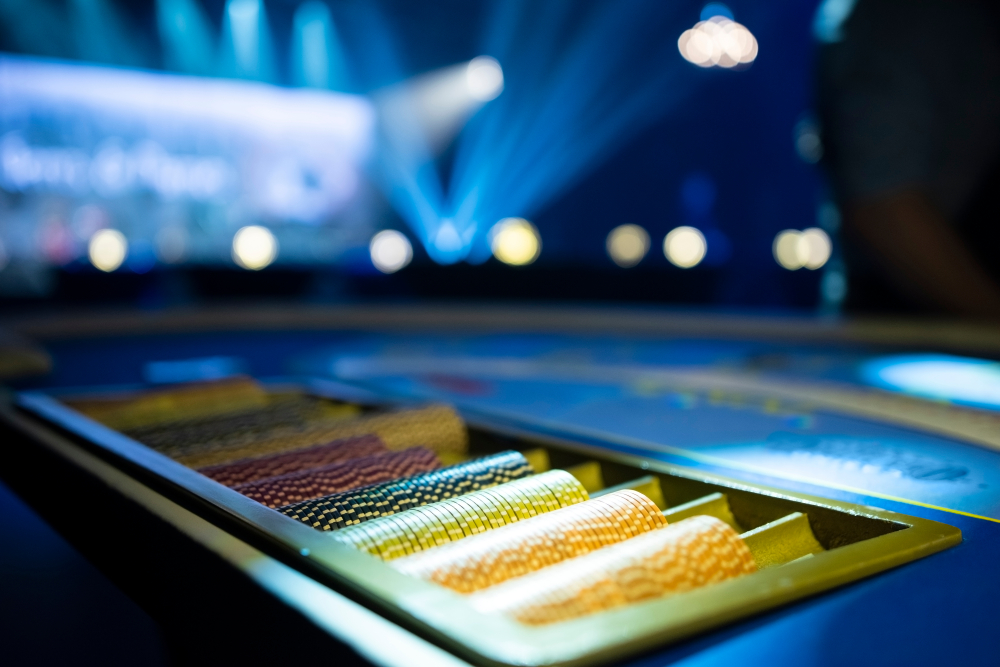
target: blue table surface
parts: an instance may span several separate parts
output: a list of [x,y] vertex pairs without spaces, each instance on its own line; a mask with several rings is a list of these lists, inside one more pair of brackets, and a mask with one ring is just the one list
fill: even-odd
[[[714,665],[719,664],[844,665],[1000,664],[1000,653],[991,638],[1000,606],[1000,576],[996,572],[996,554],[1000,552],[1000,522],[858,492],[851,466],[841,467],[846,484],[828,483],[765,467],[727,466],[721,458],[688,458],[684,450],[757,456],[763,443],[809,437],[806,448],[828,459],[838,451],[817,444],[833,438],[854,438],[884,471],[892,469],[907,499],[936,498],[930,504],[962,510],[963,503],[972,503],[972,514],[994,515],[1000,507],[1000,454],[959,441],[868,421],[863,423],[823,412],[769,422],[752,409],[730,406],[726,415],[708,410],[719,408],[666,392],[647,407],[658,414],[686,415],[677,448],[634,450],[641,455],[798,491],[924,517],[960,527],[965,540],[959,546],[862,581],[723,628],[626,663],[637,665]],[[461,336],[302,332],[151,336],[63,340],[46,345],[55,360],[51,375],[20,384],[18,388],[54,390],[85,386],[143,384],[150,362],[223,356],[236,359],[240,368],[258,377],[343,377],[345,367],[375,389],[425,398],[447,398],[464,407],[558,425],[577,426],[597,401],[605,401],[600,420],[593,419],[586,425],[594,432],[650,439],[638,430],[644,415],[627,411],[643,404],[641,398],[598,383],[575,383],[543,378],[508,378],[450,372],[445,379],[422,372],[358,376],[359,361],[425,358],[532,359],[582,365],[618,364],[761,371],[799,379],[859,383],[857,365],[881,352],[857,347],[789,346],[750,341],[636,340],[558,336]],[[633,449],[624,441],[616,449]]]

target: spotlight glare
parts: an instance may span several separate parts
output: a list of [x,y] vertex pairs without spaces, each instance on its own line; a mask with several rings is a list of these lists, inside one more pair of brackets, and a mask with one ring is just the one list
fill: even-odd
[[672,264],[684,269],[691,268],[699,264],[705,256],[707,249],[707,242],[701,231],[693,227],[687,226],[682,226],[674,229],[667,234],[663,243],[663,250],[666,257]]
[[537,230],[530,222],[522,218],[505,218],[497,223],[490,231],[490,242],[493,253],[498,260],[507,264],[517,266],[530,264],[536,260],[540,253],[541,247],[541,240]]
[[269,230],[261,226],[252,225],[244,227],[238,230],[233,239],[232,248],[232,256],[235,262],[243,268],[250,270],[260,270],[271,264],[276,257],[278,249],[277,240]]
[[476,100],[487,102],[496,98],[504,89],[504,77],[502,69],[498,61],[490,56],[479,56],[469,62],[466,71],[466,81],[470,95]]
[[369,248],[371,259],[375,267],[380,271],[387,274],[393,273],[407,266],[412,259],[413,252],[412,245],[405,235],[395,230],[384,230],[374,235],[370,241]]
[[113,229],[101,229],[92,236],[88,245],[88,256],[92,264],[98,269],[105,272],[112,272],[121,266],[127,256],[128,248],[127,240],[121,232]]
[[613,229],[607,237],[606,246],[608,254],[617,265],[624,268],[629,268],[638,264],[648,252],[650,244],[650,238],[645,229],[640,226],[632,224],[624,224]]

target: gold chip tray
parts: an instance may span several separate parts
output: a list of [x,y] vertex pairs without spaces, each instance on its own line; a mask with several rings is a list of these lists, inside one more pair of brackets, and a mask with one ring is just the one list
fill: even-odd
[[[610,663],[784,604],[856,581],[958,544],[962,539],[960,529],[935,521],[745,482],[536,432],[492,416],[468,415],[471,456],[511,449],[522,451],[539,470],[549,467],[571,471],[593,496],[620,488],[638,489],[656,502],[672,522],[696,514],[713,514],[741,531],[760,568],[756,573],[669,597],[548,625],[528,626],[501,616],[478,614],[459,593],[401,574],[379,559],[332,540],[330,536],[272,510],[88,418],[45,393],[23,393],[2,407],[3,417],[25,429],[38,428],[24,416],[40,418],[87,448],[75,451],[69,439],[45,437],[47,445],[142,502],[193,536],[213,545],[234,564],[288,604],[295,606],[320,625],[327,616],[346,613],[317,591],[317,583],[378,614],[462,660],[481,665],[594,665]],[[361,403],[378,403],[378,397],[360,391]],[[282,566],[296,575],[275,576]],[[173,501],[184,509],[169,510],[165,504]],[[262,562],[281,564],[268,570]]]

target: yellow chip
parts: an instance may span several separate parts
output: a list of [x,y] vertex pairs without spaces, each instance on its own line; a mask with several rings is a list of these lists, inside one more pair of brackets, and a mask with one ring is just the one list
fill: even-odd
[[538,484],[532,487],[523,487],[519,489],[526,497],[531,506],[538,515],[561,508],[559,502],[555,493],[546,484]]
[[502,492],[498,491],[501,487],[496,487],[489,489],[485,489],[479,492],[481,495],[480,497],[489,502],[494,514],[503,525],[507,525],[519,521],[517,515],[509,498],[505,496]]
[[418,546],[418,539],[409,522],[401,519],[403,512],[383,517],[380,521],[382,529],[393,534],[399,539],[401,547],[409,553],[415,553],[420,550]]
[[445,505],[441,503],[436,503],[422,508],[429,513],[434,515],[444,528],[448,543],[464,538],[465,534],[462,530],[458,521],[450,513]]
[[493,513],[488,501],[478,495],[482,490],[463,496],[463,499],[478,510],[477,515],[484,525],[488,525],[488,529],[495,529],[501,525],[499,520]]
[[500,486],[495,489],[504,489],[503,492],[513,507],[519,520],[526,520],[538,514],[531,505],[520,489],[515,486]]
[[416,541],[413,545],[415,551],[424,550],[435,546],[434,530],[433,519],[421,511],[424,508],[415,508],[405,513],[401,513],[395,516],[399,522],[405,522],[416,537]]
[[466,496],[450,499],[448,502],[460,511],[470,530],[475,534],[480,534],[489,529],[488,522],[484,523],[479,515],[480,511],[474,503],[470,503]]
[[459,508],[449,501],[445,501],[427,507],[439,514],[444,522],[447,529],[451,541],[456,541],[470,535],[474,534],[473,530],[470,526],[468,519],[464,516]]

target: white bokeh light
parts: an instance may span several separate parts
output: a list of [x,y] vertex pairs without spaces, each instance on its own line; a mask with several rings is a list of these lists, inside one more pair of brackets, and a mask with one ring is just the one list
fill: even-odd
[[788,270],[797,270],[801,268],[812,270],[820,268],[826,264],[832,254],[832,243],[830,237],[821,229],[813,227],[802,231],[794,230],[783,230],[776,235],[772,248],[774,257],[778,264]]
[[91,238],[88,245],[88,256],[92,264],[101,271],[112,272],[121,266],[127,256],[128,248],[127,240],[121,232],[113,229],[103,229],[96,232]]
[[607,237],[606,246],[607,251],[612,260],[620,267],[627,268],[637,265],[646,255],[650,246],[650,238],[645,229],[640,226],[632,224],[625,224],[614,228]]
[[535,261],[540,254],[541,246],[540,236],[536,228],[528,221],[522,218],[505,218],[496,224],[490,231],[490,243],[494,256],[503,263],[516,266],[529,264]]
[[235,262],[243,268],[250,270],[260,270],[271,264],[275,260],[278,250],[277,240],[269,230],[261,226],[252,225],[244,227],[238,230],[233,239],[232,250],[232,256]]
[[805,258],[803,264],[805,268],[812,270],[818,269],[826,264],[830,257],[832,252],[832,243],[830,238],[824,230],[814,227],[803,230],[800,244],[805,248],[801,251]]
[[413,253],[412,245],[405,235],[395,230],[385,230],[374,235],[369,244],[370,257],[375,267],[380,271],[387,274],[396,272],[408,265],[412,259]]
[[693,227],[687,226],[682,226],[674,229],[667,234],[664,240],[663,247],[664,254],[671,263],[681,268],[691,268],[699,264],[705,256],[707,249],[707,242],[701,231]]
[[682,56],[691,63],[705,68],[714,67],[731,68],[752,63],[756,59],[758,52],[757,40],[746,27],[723,16],[716,16],[704,21],[700,21],[692,28],[683,32],[678,41],[678,48]]
[[466,80],[469,92],[474,99],[485,102],[495,99],[504,89],[504,77],[502,69],[498,61],[490,56],[479,56],[469,62],[466,71]]

